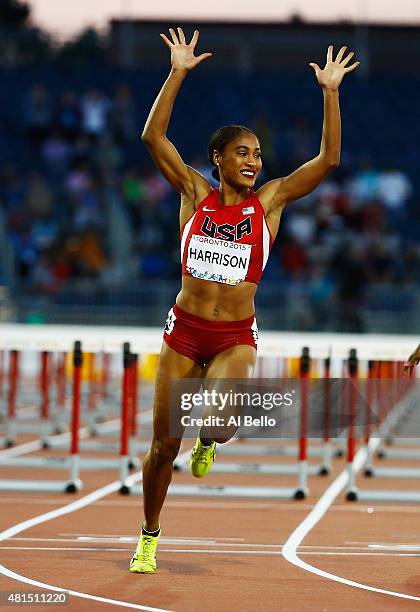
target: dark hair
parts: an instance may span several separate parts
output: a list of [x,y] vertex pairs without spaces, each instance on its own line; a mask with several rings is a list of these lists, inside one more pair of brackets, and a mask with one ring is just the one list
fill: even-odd
[[211,137],[208,146],[208,158],[211,164],[216,167],[212,171],[212,175],[216,180],[220,181],[219,170],[214,161],[214,150],[222,152],[226,146],[233,140],[237,138],[242,133],[249,133],[255,135],[255,133],[250,129],[244,126],[236,125],[230,125],[219,128]]

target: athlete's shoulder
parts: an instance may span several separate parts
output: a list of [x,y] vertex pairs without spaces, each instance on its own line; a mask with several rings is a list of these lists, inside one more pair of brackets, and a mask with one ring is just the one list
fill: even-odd
[[217,205],[218,201],[218,189],[215,187],[211,187],[211,189],[209,193],[205,194],[205,195],[196,205],[196,210],[197,210],[207,205],[212,204]]
[[259,190],[257,191],[252,191],[251,194],[250,201],[253,205],[257,207],[259,211],[260,211],[265,215],[266,215],[266,211],[260,197],[259,196]]
[[283,185],[285,181],[284,177],[271,180],[262,185],[257,191],[258,197],[267,215],[273,208],[284,208],[286,201],[283,191]]

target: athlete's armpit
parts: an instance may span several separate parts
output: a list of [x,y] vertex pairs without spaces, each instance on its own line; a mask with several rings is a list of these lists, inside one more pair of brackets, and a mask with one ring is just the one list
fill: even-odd
[[191,166],[187,165],[187,169],[192,181],[194,185],[194,196],[195,200],[194,202],[195,208],[211,193],[212,187],[208,180],[199,172]]

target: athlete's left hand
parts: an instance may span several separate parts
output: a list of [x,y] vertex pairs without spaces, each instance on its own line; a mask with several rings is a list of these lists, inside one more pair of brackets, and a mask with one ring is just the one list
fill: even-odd
[[338,89],[345,74],[352,71],[357,68],[360,63],[359,61],[355,62],[349,66],[347,65],[355,54],[352,50],[345,58],[344,55],[347,49],[345,46],[340,49],[335,60],[333,60],[333,46],[329,46],[327,53],[327,61],[324,69],[321,69],[317,64],[313,63],[308,64],[314,69],[318,82],[323,89],[334,90],[338,90]]

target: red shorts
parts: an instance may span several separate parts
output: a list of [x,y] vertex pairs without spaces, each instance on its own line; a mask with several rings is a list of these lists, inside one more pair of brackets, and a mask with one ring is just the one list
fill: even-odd
[[201,365],[208,363],[218,354],[236,345],[249,345],[257,349],[258,337],[258,330],[255,316],[239,321],[210,321],[185,312],[175,304],[168,314],[163,337],[167,345],[180,354],[187,357]]

